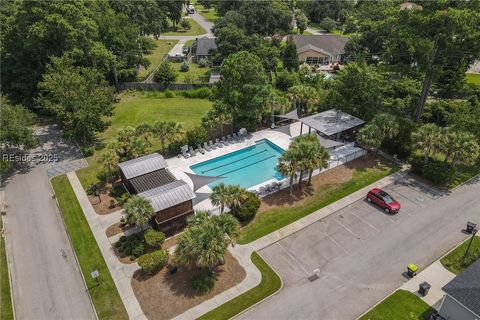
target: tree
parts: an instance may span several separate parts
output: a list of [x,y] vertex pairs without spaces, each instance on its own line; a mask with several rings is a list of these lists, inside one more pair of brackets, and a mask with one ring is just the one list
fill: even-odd
[[114,97],[112,88],[109,87],[102,74],[93,68],[74,67],[72,58],[67,55],[59,58],[52,58],[52,62],[47,68],[47,72],[38,86],[41,92],[41,96],[37,100],[40,106],[45,110],[53,113],[58,120],[60,121],[67,136],[82,143],[88,143],[93,141],[97,133],[102,131],[106,128],[107,124],[105,120],[105,116],[110,116],[113,106],[113,101]]
[[154,76],[154,80],[166,86],[174,82],[177,78],[177,74],[170,62],[166,61],[163,61],[159,66]]
[[148,223],[153,216],[154,212],[153,208],[150,202],[145,198],[137,195],[133,195],[127,202],[124,207],[125,211],[125,217],[128,223],[143,226]]
[[34,124],[36,117],[30,111],[21,105],[12,106],[4,97],[0,97],[0,146],[8,148],[13,147],[23,147],[27,149],[34,147],[37,142],[32,125]]
[[289,102],[285,95],[280,93],[276,90],[272,88],[270,91],[268,96],[266,100],[266,107],[270,109],[269,110],[271,115],[271,127],[274,128],[275,126],[275,111],[282,111],[288,107],[289,103]]
[[439,148],[441,137],[441,129],[436,125],[431,123],[423,125],[416,130],[412,135],[412,139],[416,148],[421,150],[424,156],[424,163],[427,163],[428,157],[439,150]]
[[311,21],[318,22],[322,21],[325,17],[330,17],[335,20],[341,18],[343,12],[352,10],[354,6],[355,2],[350,0],[347,1],[343,0],[323,0],[307,1],[303,0],[297,2],[298,7],[302,9]]
[[288,42],[283,51],[281,57],[283,64],[284,68],[288,70],[289,71],[293,71],[298,69],[298,64],[299,66],[297,51],[295,44],[293,42]]
[[247,35],[258,34],[262,36],[271,36],[276,33],[279,33],[284,35],[290,33],[292,22],[292,15],[290,10],[284,2],[276,0],[267,0],[263,1],[244,1],[239,11],[245,18],[245,27]]
[[217,100],[213,102],[213,106],[202,119],[202,125],[207,128],[211,131],[214,129],[220,128],[220,136],[223,136],[224,132],[224,126],[232,121],[230,112],[226,105]]
[[372,124],[378,127],[381,134],[382,140],[387,139],[391,139],[398,133],[399,129],[399,124],[395,116],[389,113],[379,113],[371,120]]
[[294,149],[290,145],[288,149],[279,157],[278,162],[278,169],[282,175],[290,177],[290,195],[294,194],[293,193],[293,185],[294,179],[299,169],[299,162],[298,155]]
[[224,213],[224,209],[226,205],[228,205],[229,201],[228,186],[223,183],[219,183],[212,188],[212,192],[210,195],[210,200],[213,206],[220,206],[220,214]]
[[324,30],[329,33],[335,29],[336,27],[336,22],[332,19],[328,17],[326,17],[321,21],[320,26],[323,30]]
[[127,159],[127,160],[147,154],[150,150],[151,145],[150,141],[146,140],[144,136],[140,135],[136,129],[132,127],[126,127],[118,130],[117,135],[118,155],[123,158]]
[[189,19],[186,19],[184,18],[180,20],[180,25],[182,29],[186,30],[190,30],[191,28],[191,23]]
[[296,9],[298,10],[295,10],[295,14],[296,24],[299,31],[299,33],[303,35],[304,31],[308,28],[308,23],[309,21],[305,14],[300,9]]
[[101,162],[106,166],[108,171],[108,175],[111,180],[112,177],[112,168],[115,168],[118,164],[119,159],[118,150],[119,148],[117,143],[116,142],[112,142],[106,147],[105,151],[101,156]]
[[174,142],[180,140],[184,136],[184,132],[181,125],[173,121],[163,121],[161,120],[156,122],[153,129],[155,136],[159,138],[161,143],[162,150],[165,150],[166,142]]
[[246,190],[242,188],[238,185],[228,185],[227,188],[227,204],[231,211],[233,215],[235,215],[237,210],[241,206],[242,202],[246,200],[247,196],[247,194]]
[[177,246],[175,250],[176,259],[182,264],[187,265],[194,265],[198,267],[212,269],[218,264],[224,261],[224,257],[229,245],[235,243],[235,240],[238,235],[237,229],[238,221],[231,215],[223,214],[216,216],[211,216],[208,211],[197,211],[194,216],[188,218],[188,226],[179,237]]
[[254,129],[259,119],[261,111],[263,108],[266,97],[268,94],[267,80],[260,61],[257,56],[247,52],[243,51],[230,55],[224,62],[221,69],[221,79],[216,84],[214,88],[214,97],[228,108],[232,121],[232,127],[234,131],[237,126]]
[[373,150],[377,151],[381,144],[383,140],[382,133],[379,127],[373,124],[369,123],[360,129],[357,135],[356,139],[359,144],[363,147],[369,150]]
[[458,164],[472,165],[479,159],[480,153],[480,147],[478,141],[475,136],[469,133],[460,131],[455,131],[448,128],[445,133],[445,138],[441,140],[442,150],[445,154],[445,162],[450,162],[453,168]]
[[299,145],[298,147],[302,153],[302,160],[303,165],[309,172],[308,184],[311,184],[311,180],[313,173],[314,169],[320,169],[327,168],[329,163],[330,156],[327,150],[321,145],[319,140],[315,134],[311,134],[299,137],[293,142]]

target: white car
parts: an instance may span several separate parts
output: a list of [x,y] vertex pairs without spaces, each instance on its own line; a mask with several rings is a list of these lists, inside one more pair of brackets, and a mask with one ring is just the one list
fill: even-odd
[[195,9],[193,5],[188,5],[186,10],[188,14],[193,14],[195,11]]

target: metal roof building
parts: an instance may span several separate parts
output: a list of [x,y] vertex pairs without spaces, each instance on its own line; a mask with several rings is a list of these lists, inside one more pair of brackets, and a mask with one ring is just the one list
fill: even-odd
[[177,180],[166,184],[146,191],[138,194],[140,196],[144,197],[150,201],[155,212],[157,212],[174,206],[193,199],[197,196],[195,194],[191,189],[189,185],[185,182],[181,180]]
[[326,136],[331,136],[356,127],[363,125],[365,121],[355,117],[340,110],[332,109],[319,113],[303,118],[299,119],[300,122],[310,127],[320,133]]
[[119,163],[118,165],[122,173],[126,179],[131,179],[154,171],[166,168],[167,167],[167,163],[163,157],[158,153],[153,153],[148,155],[137,158],[123,162]]
[[170,183],[177,180],[173,174],[167,169],[158,170],[133,178],[129,179],[129,184],[133,189],[134,193],[140,193],[157,187],[163,185]]

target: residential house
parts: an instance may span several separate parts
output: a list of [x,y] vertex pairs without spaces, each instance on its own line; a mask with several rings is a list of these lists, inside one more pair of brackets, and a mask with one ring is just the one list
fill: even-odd
[[197,38],[193,43],[191,47],[190,52],[188,56],[189,60],[191,58],[193,62],[197,63],[203,58],[209,59],[208,60],[212,61],[212,51],[217,49],[216,43],[214,38],[203,37],[201,38]]
[[298,58],[300,63],[304,63],[315,65],[325,65],[335,63],[341,63],[345,62],[345,53],[344,51],[345,45],[349,39],[346,37],[335,35],[293,35],[289,37],[289,41],[293,41],[296,47]]

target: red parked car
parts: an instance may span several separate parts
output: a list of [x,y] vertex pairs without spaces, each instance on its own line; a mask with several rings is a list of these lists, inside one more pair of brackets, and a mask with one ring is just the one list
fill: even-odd
[[387,213],[391,213],[395,214],[399,212],[401,206],[400,205],[397,201],[392,198],[389,194],[382,190],[377,188],[375,188],[368,192],[368,193],[366,198],[368,202],[373,203],[377,205],[383,209]]

